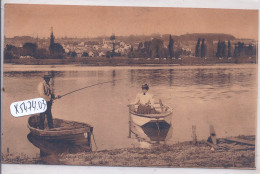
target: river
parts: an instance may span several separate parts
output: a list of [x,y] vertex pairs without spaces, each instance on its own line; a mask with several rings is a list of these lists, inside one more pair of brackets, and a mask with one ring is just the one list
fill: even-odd
[[111,80],[122,79],[110,83],[104,84],[83,90],[64,97],[54,102],[52,111],[53,117],[89,123],[94,127],[94,133],[98,150],[131,147],[135,145],[134,139],[128,139],[128,111],[127,104],[134,100],[135,96],[141,89],[141,85],[146,83],[150,85],[150,93],[154,94],[156,99],[161,99],[163,103],[173,108],[173,116],[172,120],[173,126],[173,132],[172,137],[167,143],[171,144],[179,142],[191,140],[192,129],[192,125],[196,125],[198,140],[208,139],[209,133],[209,126],[213,124],[218,137],[224,137],[242,135],[256,135],[257,93],[257,65],[222,65],[200,66],[167,66],[145,67],[95,67],[71,65],[18,65],[4,64],[4,81],[2,128],[2,152],[7,154],[7,147],[10,153],[18,155],[23,153],[29,156],[36,156],[40,151],[27,140],[27,135],[29,131],[27,127],[27,122],[28,116],[16,118],[11,116],[9,107],[12,102],[35,98],[39,97],[37,90],[37,85],[43,80],[42,77],[46,71],[54,71],[55,75],[54,81],[55,91],[55,95],[61,95],[71,91],[88,85]]

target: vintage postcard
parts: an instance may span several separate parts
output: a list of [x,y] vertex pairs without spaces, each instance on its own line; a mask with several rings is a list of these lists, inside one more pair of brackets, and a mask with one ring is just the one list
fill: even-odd
[[4,39],[2,125],[2,150],[1,159],[3,164],[47,164],[101,166],[181,167],[255,169],[257,104],[258,33],[258,10],[180,8],[166,7],[133,7],[52,5],[4,4]]

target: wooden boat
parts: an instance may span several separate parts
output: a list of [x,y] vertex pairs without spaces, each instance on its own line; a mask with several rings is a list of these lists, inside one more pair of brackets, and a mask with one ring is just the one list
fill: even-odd
[[[82,151],[91,151],[91,136],[93,132],[93,127],[85,123],[70,121],[59,119],[53,119],[53,125],[54,127],[50,129],[39,129],[40,118],[39,115],[34,115],[28,118],[28,127],[30,131],[31,137],[33,136],[33,142],[31,141],[35,146],[41,149],[44,147],[42,144],[48,144],[49,147],[56,147],[63,145],[61,144],[71,147],[82,147]],[[45,143],[40,143],[43,142]],[[48,149],[51,150],[50,148]]]
[[171,128],[172,128],[171,123],[173,110],[169,107],[164,105],[160,102],[159,103],[155,103],[154,108],[155,106],[156,111],[158,111],[158,114],[139,114],[136,112],[138,107],[138,105],[130,105],[129,107],[129,111],[130,123],[129,121],[130,127],[130,131],[135,134],[138,138],[141,138],[147,141],[156,141],[156,142],[160,141],[164,141],[170,138],[172,133]]

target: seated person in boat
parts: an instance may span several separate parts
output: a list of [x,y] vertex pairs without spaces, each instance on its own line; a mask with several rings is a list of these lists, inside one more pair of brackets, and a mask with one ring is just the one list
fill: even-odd
[[[53,121],[51,109],[53,101],[55,98],[55,94],[54,96],[53,90],[50,84],[49,84],[51,77],[51,75],[44,75],[43,79],[45,80],[39,84],[38,87],[38,91],[41,97],[45,99],[47,103],[47,110],[43,113],[40,114],[40,122],[39,127],[40,129],[44,129],[44,126],[45,116],[47,117],[48,127],[49,128],[53,128]],[[60,97],[59,95],[58,98]]]
[[138,114],[157,114],[159,113],[155,110],[154,106],[154,102],[153,95],[149,93],[148,94],[149,86],[147,84],[143,84],[145,85],[142,85],[142,93],[139,93],[137,94],[135,102],[134,102],[130,105],[134,105],[138,104],[137,113]]

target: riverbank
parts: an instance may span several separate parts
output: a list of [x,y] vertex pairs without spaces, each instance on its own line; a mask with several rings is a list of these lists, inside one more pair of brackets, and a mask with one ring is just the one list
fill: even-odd
[[189,57],[175,58],[171,59],[161,58],[157,58],[153,59],[149,58],[132,58],[120,57],[108,58],[94,57],[90,57],[88,58],[75,58],[53,59],[35,59],[33,58],[29,59],[23,58],[25,59],[6,59],[5,58],[4,63],[12,64],[35,65],[65,65],[72,64],[88,66],[149,66],[154,65],[152,66],[161,65],[201,65],[222,64],[253,64],[257,63],[257,62],[256,58],[247,57],[239,58],[207,58]]
[[[99,166],[126,166],[147,167],[151,166],[156,167],[174,167],[215,168],[245,168],[250,169],[255,168],[255,146],[229,141],[223,138],[218,139],[218,145],[214,147],[207,144],[206,141],[201,141],[194,145],[190,142],[185,142],[172,145],[156,145],[149,149],[137,148],[126,148],[110,150],[95,151],[86,153],[68,154],[60,154],[56,156],[52,156],[48,159],[41,159],[24,157],[6,156],[2,155],[2,162],[5,163],[34,164],[55,164],[76,165]],[[238,136],[239,139],[255,141],[255,136]]]

